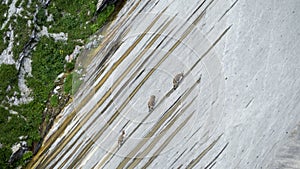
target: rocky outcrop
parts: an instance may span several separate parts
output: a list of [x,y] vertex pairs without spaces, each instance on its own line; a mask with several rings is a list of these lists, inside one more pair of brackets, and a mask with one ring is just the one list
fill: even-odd
[[23,155],[28,149],[27,143],[25,141],[21,141],[20,143],[15,144],[12,148],[13,153],[12,154],[8,162],[11,163],[13,163],[21,158],[22,158]]
[[97,13],[98,12],[105,8],[107,4],[113,4],[117,2],[119,0],[98,0],[98,2],[96,8]]
[[51,0],[39,0],[43,7],[46,8],[49,4]]

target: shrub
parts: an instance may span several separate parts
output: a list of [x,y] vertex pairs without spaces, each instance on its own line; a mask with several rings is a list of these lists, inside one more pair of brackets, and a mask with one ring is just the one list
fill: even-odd
[[69,72],[73,70],[75,66],[74,62],[73,61],[71,62],[67,62],[66,65],[66,71]]
[[32,151],[27,151],[29,152],[24,153],[22,159],[23,163],[24,162],[31,158],[33,154]]
[[59,100],[57,95],[53,95],[52,97],[51,95],[50,102],[51,106],[56,107],[58,106]]
[[[5,98],[6,95],[11,96],[13,95],[14,91],[17,91],[18,89],[17,82],[18,84],[18,72],[16,68],[15,69],[15,65],[11,65],[1,64],[0,67],[0,77],[1,81],[0,86],[0,102],[2,102]],[[11,90],[7,92],[7,90],[10,85]]]
[[72,74],[68,74],[65,80],[64,87],[64,92],[68,94],[72,94],[72,84],[73,74],[71,73]]
[[9,160],[11,153],[12,155],[12,149],[11,151],[10,147],[4,146],[1,148],[0,149],[0,166],[4,168],[9,168],[8,160]]

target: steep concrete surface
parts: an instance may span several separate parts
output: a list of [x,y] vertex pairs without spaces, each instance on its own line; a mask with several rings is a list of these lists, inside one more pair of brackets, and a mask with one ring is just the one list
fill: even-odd
[[[278,1],[274,0],[254,1],[239,0],[233,1],[204,0],[198,1],[186,0],[166,1],[152,0],[154,1],[128,1],[108,29],[104,39],[95,55],[86,61],[85,78],[84,82],[70,105],[61,113],[60,117],[50,132],[37,156],[32,161],[28,167],[43,168],[217,168],[300,168],[300,112],[300,62],[299,53],[300,25],[297,21],[300,16],[300,0],[289,0]],[[184,72],[184,77],[176,90],[173,90],[173,77],[180,72]],[[156,95],[154,110],[149,112],[147,103],[151,95]],[[126,131],[124,137],[120,137],[122,130]]]

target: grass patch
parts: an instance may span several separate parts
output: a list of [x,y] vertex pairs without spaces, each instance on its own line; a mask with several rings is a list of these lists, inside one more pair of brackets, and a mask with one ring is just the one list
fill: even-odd
[[53,95],[52,97],[51,95],[50,102],[51,106],[56,107],[58,106],[59,100],[57,95]]
[[73,80],[72,82],[73,78],[73,74],[71,73],[69,74],[68,74],[65,80],[64,87],[64,92],[67,94],[72,94],[72,86]]
[[81,75],[75,72],[71,72],[73,73],[68,74],[65,80],[64,87],[64,92],[67,94],[73,94],[71,95],[75,94],[78,90],[83,81],[81,79]]
[[33,155],[34,154],[30,151],[29,151],[25,153],[24,154],[22,158],[23,163],[24,162],[31,158]]

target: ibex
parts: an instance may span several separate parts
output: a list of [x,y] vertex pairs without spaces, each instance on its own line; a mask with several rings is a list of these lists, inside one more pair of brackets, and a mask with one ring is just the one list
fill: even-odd
[[173,89],[176,90],[179,84],[183,78],[183,73],[180,73],[176,75],[175,76],[173,79]]
[[124,139],[125,135],[125,131],[123,129],[122,132],[118,139],[118,145],[121,146],[122,146]]
[[155,101],[156,97],[153,95],[151,95],[149,100],[148,103],[149,112],[153,111],[154,109]]

